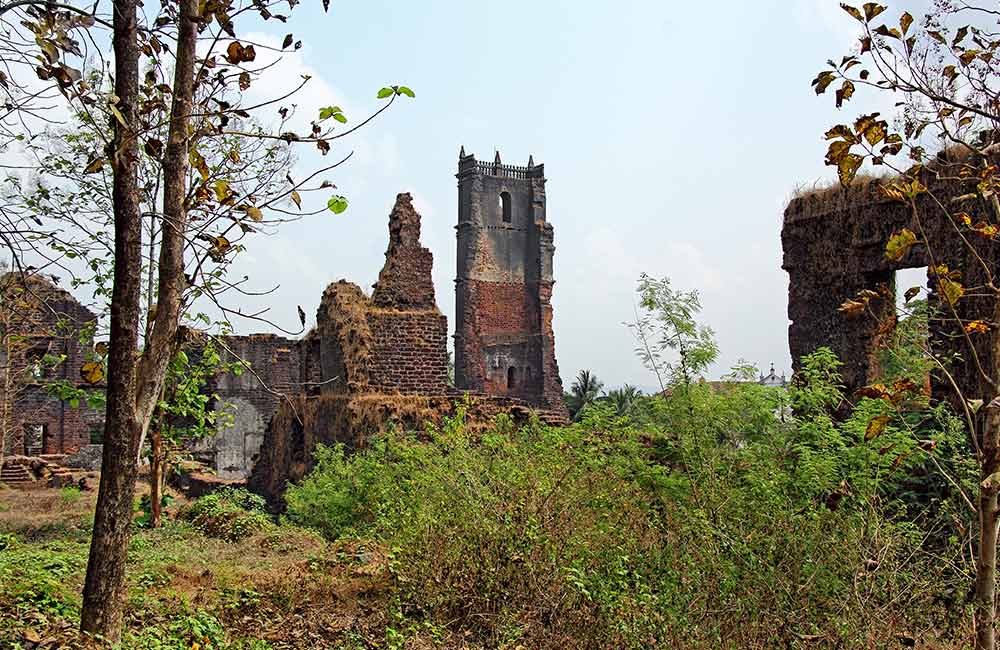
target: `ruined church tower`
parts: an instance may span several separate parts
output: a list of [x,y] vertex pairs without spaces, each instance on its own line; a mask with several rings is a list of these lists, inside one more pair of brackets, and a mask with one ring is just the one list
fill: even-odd
[[455,383],[459,389],[516,397],[539,407],[563,412],[562,387],[554,351],[551,298],[553,285],[553,228],[546,220],[544,165],[535,165],[530,157],[526,167],[502,164],[499,151],[492,163],[477,161],[474,155],[466,155],[463,147],[458,161],[458,195],[455,362]]

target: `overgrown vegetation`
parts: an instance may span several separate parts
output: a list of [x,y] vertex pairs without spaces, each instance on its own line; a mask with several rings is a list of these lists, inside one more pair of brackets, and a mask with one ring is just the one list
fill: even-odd
[[[851,418],[839,425],[829,414],[842,398],[835,381],[837,362],[827,349],[805,359],[805,382],[790,391],[801,415],[782,421],[780,390],[739,382],[723,393],[704,383],[669,398],[639,398],[633,417],[618,417],[611,402],[592,404],[581,423],[560,430],[534,425],[512,432],[502,420],[491,434],[473,442],[463,430],[461,414],[438,429],[385,436],[362,453],[347,456],[341,448],[320,449],[316,471],[288,492],[288,518],[331,539],[372,539],[391,550],[399,597],[413,616],[469,632],[487,647],[784,647],[808,640],[826,647],[872,647],[880,639],[960,639],[968,612],[963,593],[970,571],[960,539],[937,535],[958,509],[945,489],[926,497],[935,503],[936,513],[916,522],[907,515],[914,476],[922,474],[921,446],[905,422],[890,422],[876,440],[866,435],[866,425],[881,403],[866,399]],[[960,427],[945,413],[922,421],[923,434],[939,448],[961,449]]]

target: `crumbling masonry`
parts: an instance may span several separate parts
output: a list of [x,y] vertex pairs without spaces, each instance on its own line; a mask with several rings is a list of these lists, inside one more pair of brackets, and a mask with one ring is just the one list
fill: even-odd
[[517,397],[539,407],[563,410],[563,392],[554,350],[551,297],[553,286],[553,228],[546,220],[546,205],[544,165],[535,165],[530,157],[527,167],[502,164],[499,152],[492,163],[477,161],[473,155],[465,155],[463,147],[458,164],[459,210],[457,232],[455,375],[457,388]]
[[[214,408],[231,413],[233,422],[210,438],[189,443],[195,457],[212,466],[216,475],[205,480],[237,480],[249,477],[250,486],[276,501],[289,480],[298,480],[310,469],[316,444],[342,443],[353,448],[364,444],[370,435],[390,428],[419,429],[455,412],[457,402],[464,402],[471,430],[486,426],[496,414],[506,413],[521,424],[534,414],[550,424],[567,422],[554,352],[552,326],[552,227],[546,222],[543,166],[516,167],[477,163],[472,156],[461,156],[459,176],[458,277],[457,388],[448,384],[447,323],[436,304],[432,276],[433,254],[420,243],[421,222],[409,194],[399,194],[389,218],[389,238],[385,262],[370,298],[356,285],[342,280],[329,285],[322,296],[314,329],[299,341],[268,334],[222,337],[216,341],[225,361],[246,361],[252,370],[238,375],[225,373],[213,378],[207,389],[218,396]],[[67,454],[90,440],[82,412],[46,396],[43,411],[61,419],[44,421],[44,451]],[[69,340],[51,340],[68,355],[63,372],[78,376],[83,355]],[[64,309],[83,310],[74,301]],[[78,317],[94,320],[84,309]]]
[[[924,195],[918,204],[918,213],[928,215],[919,226],[914,222],[908,205],[885,198],[877,191],[878,181],[864,181],[845,189],[835,188],[795,198],[786,208],[782,233],[783,267],[789,274],[789,346],[796,370],[802,356],[828,345],[844,364],[841,373],[849,396],[879,375],[875,352],[881,339],[876,318],[852,317],[839,310],[840,305],[864,289],[876,290],[882,284],[895,290],[895,271],[907,268],[926,268],[935,263],[962,271],[961,282],[968,288],[983,284],[984,270],[962,242],[956,229]],[[960,337],[954,336],[939,322],[930,322],[930,343],[938,352],[959,354],[960,360],[953,375],[968,397],[987,395]],[[900,262],[890,261],[884,253],[887,240],[904,227],[918,234],[923,226],[922,238],[934,242],[934,261],[923,244],[914,245]],[[956,304],[961,319],[990,318],[988,300],[968,295]],[[979,357],[996,368],[993,334],[976,337]],[[997,246],[982,239],[971,242],[987,265],[997,268]],[[891,300],[876,300],[871,305],[883,321],[895,312]],[[932,373],[932,391],[941,397],[949,393]],[[933,282],[927,282],[930,303],[938,301]],[[986,213],[970,205],[965,207],[976,220]],[[939,188],[941,194],[948,195],[948,187]]]
[[[409,194],[400,194],[390,216],[386,261],[370,299],[357,286],[342,280],[327,287],[317,313],[317,326],[303,341],[309,348],[309,367],[316,370],[298,396],[279,404],[266,435],[249,483],[255,490],[270,497],[279,497],[288,481],[298,480],[310,469],[316,444],[342,443],[352,449],[364,445],[369,436],[391,426],[415,430],[455,412],[455,405],[464,395],[447,384],[447,322],[436,306],[431,274],[433,255],[420,245],[420,220]],[[536,402],[474,390],[467,417],[472,429],[485,425],[498,413],[507,413],[517,422],[526,422]],[[542,419],[552,422],[564,421],[564,410],[534,409]]]
[[0,431],[5,454],[38,455],[73,453],[98,441],[103,427],[103,415],[83,405],[75,405],[53,398],[46,387],[49,383],[62,382],[82,390],[95,390],[80,379],[80,368],[89,360],[90,348],[86,334],[94,325],[96,316],[47,276],[9,273],[0,275],[0,375]]

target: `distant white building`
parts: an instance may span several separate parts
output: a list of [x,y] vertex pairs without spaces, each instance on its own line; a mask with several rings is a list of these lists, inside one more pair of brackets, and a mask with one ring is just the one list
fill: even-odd
[[768,375],[760,374],[758,381],[759,384],[770,387],[783,387],[787,386],[787,382],[784,372],[779,377],[776,373],[773,362],[770,367],[770,371]]

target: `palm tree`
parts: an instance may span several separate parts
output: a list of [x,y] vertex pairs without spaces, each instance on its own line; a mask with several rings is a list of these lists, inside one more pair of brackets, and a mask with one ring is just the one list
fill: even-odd
[[627,415],[630,413],[635,402],[638,398],[642,396],[642,391],[632,385],[626,384],[620,388],[608,392],[607,397],[615,407],[616,414],[620,417]]
[[589,370],[585,369],[579,371],[570,391],[566,396],[567,405],[574,420],[578,419],[579,416],[587,405],[595,401],[602,391],[604,384],[598,379],[596,375]]

